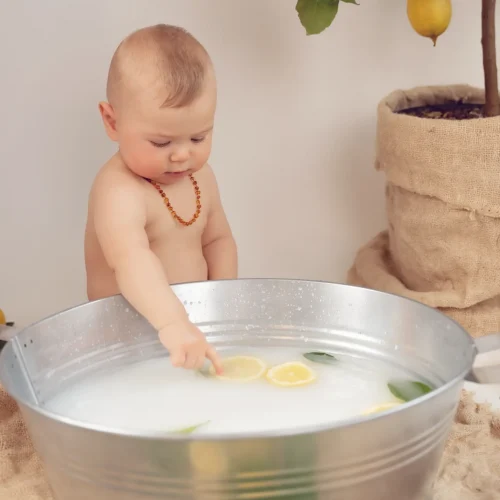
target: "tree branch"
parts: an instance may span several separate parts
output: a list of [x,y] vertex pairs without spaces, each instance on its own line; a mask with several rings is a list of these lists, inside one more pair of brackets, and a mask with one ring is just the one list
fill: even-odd
[[482,0],[482,40],[484,77],[485,89],[485,102],[484,115],[487,117],[500,116],[500,103],[498,87],[497,65],[496,58],[495,10],[496,8],[496,0]]

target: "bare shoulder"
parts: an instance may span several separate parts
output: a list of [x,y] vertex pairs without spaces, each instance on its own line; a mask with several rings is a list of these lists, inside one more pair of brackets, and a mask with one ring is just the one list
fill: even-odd
[[219,199],[219,191],[217,182],[215,174],[212,168],[209,164],[205,164],[203,168],[198,171],[196,175],[200,182],[201,186],[205,192],[211,200],[216,201]]
[[118,190],[124,190],[128,192],[133,192],[134,190],[141,191],[141,184],[139,179],[131,172],[125,166],[119,156],[115,155],[100,169],[93,183],[91,190],[91,197],[102,194],[111,195]]
[[101,168],[95,178],[90,192],[89,205],[103,205],[107,206],[126,201],[134,203],[135,202],[144,201],[144,196],[143,181],[127,169],[118,155],[115,155]]
[[211,183],[216,182],[215,175],[213,170],[211,166],[207,163],[195,174],[200,180],[207,183]]
[[146,216],[146,210],[145,191],[143,185],[144,181],[128,170],[118,155],[115,155],[101,168],[96,177],[92,186],[89,198],[89,208],[93,213],[94,217],[101,218],[105,220],[113,219],[124,220],[131,218],[138,220],[144,220]]

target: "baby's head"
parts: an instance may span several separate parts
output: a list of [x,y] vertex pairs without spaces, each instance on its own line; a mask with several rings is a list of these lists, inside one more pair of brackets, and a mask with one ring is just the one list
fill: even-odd
[[207,161],[210,154],[216,104],[216,81],[211,61],[203,46],[183,29],[174,26],[158,25],[135,31],[121,43],[113,56],[109,71],[107,87],[107,102],[101,102],[99,106],[108,136],[119,144],[120,152],[128,168],[138,175],[167,185],[200,169]]

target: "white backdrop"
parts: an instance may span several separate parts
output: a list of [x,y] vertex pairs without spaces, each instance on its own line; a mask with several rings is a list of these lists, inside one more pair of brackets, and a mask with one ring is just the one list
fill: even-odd
[[191,31],[207,47],[216,65],[220,91],[212,164],[217,172],[225,206],[239,245],[241,277],[293,277],[342,281],[358,247],[385,226],[382,176],[373,171],[375,111],[379,99],[392,90],[421,84],[464,83],[482,85],[480,33],[480,1],[454,0],[454,17],[448,32],[440,39],[436,48],[412,31],[407,20],[404,0],[360,0],[361,6],[343,4],[333,26],[321,35],[307,38],[295,14],[295,0],[99,0],[72,1],[54,0],[0,0],[0,94],[2,98],[0,153],[0,306],[10,318],[22,325],[85,300],[83,235],[88,189],[97,170],[114,151],[114,145],[106,140],[96,105],[104,96],[107,65],[116,46],[126,34],[142,26],[163,22],[180,25]]

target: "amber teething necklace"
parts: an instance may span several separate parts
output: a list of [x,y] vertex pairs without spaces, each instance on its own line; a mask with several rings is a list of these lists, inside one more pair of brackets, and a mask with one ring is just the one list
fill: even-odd
[[196,210],[191,220],[187,221],[180,217],[173,208],[168,198],[159,184],[152,180],[147,179],[157,190],[163,199],[165,205],[175,220],[176,220],[181,224],[185,226],[189,226],[195,223],[199,217],[201,210],[201,193],[197,182],[192,174],[189,174],[189,177],[193,185],[196,197]]

